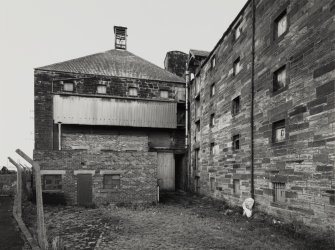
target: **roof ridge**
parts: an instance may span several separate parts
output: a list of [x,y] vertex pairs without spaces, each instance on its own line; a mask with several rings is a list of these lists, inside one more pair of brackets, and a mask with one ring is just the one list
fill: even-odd
[[96,75],[110,76],[134,78],[141,79],[162,81],[184,83],[184,79],[153,63],[127,50],[122,50],[113,49],[92,54],[60,62],[40,67],[35,68],[35,70],[44,70],[61,72]]

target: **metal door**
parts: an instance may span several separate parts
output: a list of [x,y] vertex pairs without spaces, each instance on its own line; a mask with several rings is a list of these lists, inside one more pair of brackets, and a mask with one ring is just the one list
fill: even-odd
[[86,206],[90,206],[92,203],[92,175],[90,174],[78,174],[77,177],[77,201],[78,205]]
[[158,153],[158,176],[160,188],[160,190],[165,190],[174,191],[175,189],[175,163],[174,154],[172,153]]

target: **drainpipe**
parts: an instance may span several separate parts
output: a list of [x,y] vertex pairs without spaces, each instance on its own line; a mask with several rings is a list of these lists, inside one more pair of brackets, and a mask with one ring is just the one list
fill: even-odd
[[[186,84],[186,88],[185,93],[186,97],[185,100],[185,129],[186,127],[185,134],[185,140],[186,138],[185,144],[185,148],[188,149],[188,133],[189,135],[188,126],[188,122],[189,124],[188,117],[188,99],[189,90],[188,92],[189,80],[189,72],[187,69],[185,73]],[[187,64],[186,62],[186,66],[187,68]]]
[[185,80],[186,85],[185,94],[185,147],[187,151],[187,172],[186,170],[187,176],[187,189],[189,189],[190,185],[190,159],[191,161],[190,152],[189,146],[190,148],[189,137],[189,87],[190,75],[188,69],[188,63],[186,63]]
[[58,150],[61,150],[61,122],[58,122]]
[[255,0],[252,0],[252,57],[251,86],[251,109],[250,113],[251,133],[251,196],[254,200],[254,81],[255,61]]

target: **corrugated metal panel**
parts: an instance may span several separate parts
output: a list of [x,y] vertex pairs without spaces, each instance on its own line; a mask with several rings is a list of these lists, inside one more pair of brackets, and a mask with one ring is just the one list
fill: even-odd
[[176,103],[160,102],[136,100],[101,98],[74,96],[65,96],[55,95],[53,100],[54,104],[54,110],[53,115],[55,124],[59,122],[66,124],[99,125],[131,126],[138,127],[177,128],[177,108]]

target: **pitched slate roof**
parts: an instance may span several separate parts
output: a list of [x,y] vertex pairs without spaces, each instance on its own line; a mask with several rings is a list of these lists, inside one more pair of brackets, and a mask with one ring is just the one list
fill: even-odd
[[100,75],[145,79],[184,83],[184,79],[143,59],[126,50],[118,50],[115,49],[104,52],[78,58],[37,68],[35,69],[42,70],[76,73]]

